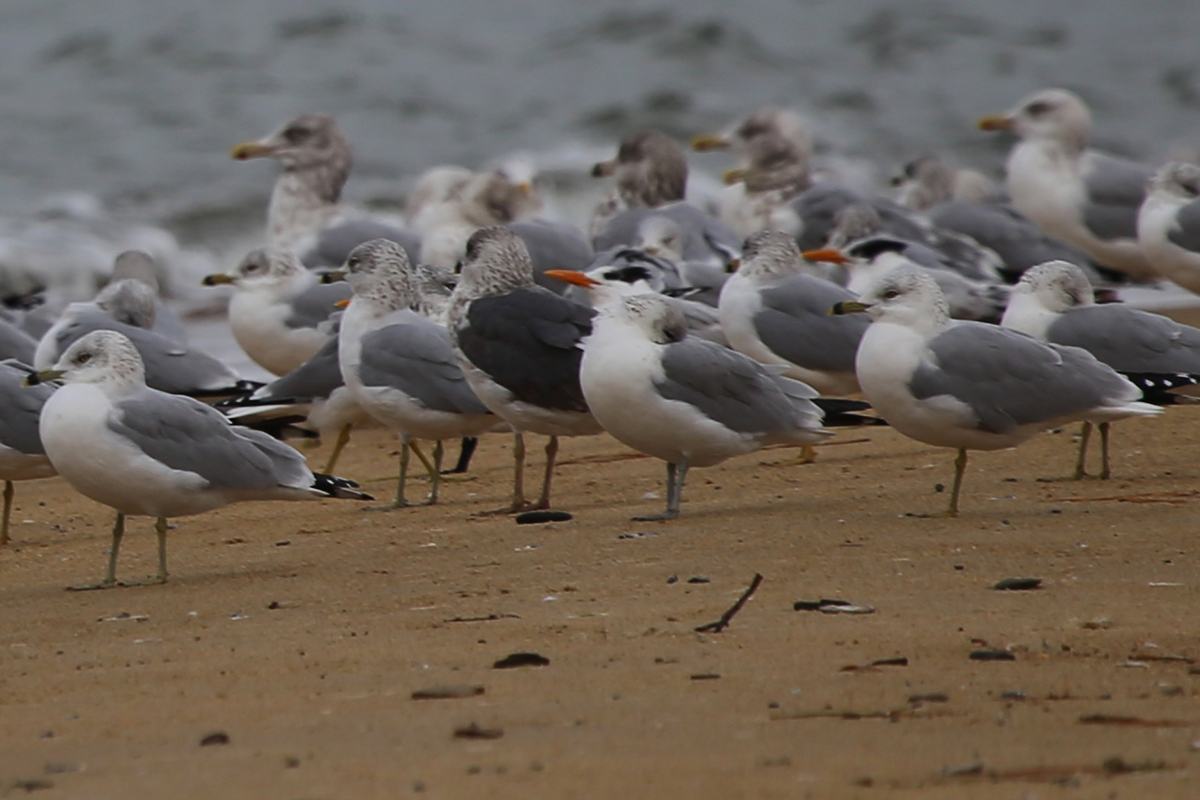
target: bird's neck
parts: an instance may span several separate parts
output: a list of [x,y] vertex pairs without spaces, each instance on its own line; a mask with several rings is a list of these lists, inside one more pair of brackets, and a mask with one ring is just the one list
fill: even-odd
[[1014,292],[1011,296],[1007,307],[1001,321],[1002,326],[1025,334],[1036,339],[1045,341],[1049,327],[1061,315],[1047,307],[1032,295],[1024,292]]
[[331,176],[320,170],[310,169],[306,170],[286,170],[277,180],[272,194],[268,210],[268,246],[293,252],[304,237],[326,226],[338,212],[342,182],[330,180]]

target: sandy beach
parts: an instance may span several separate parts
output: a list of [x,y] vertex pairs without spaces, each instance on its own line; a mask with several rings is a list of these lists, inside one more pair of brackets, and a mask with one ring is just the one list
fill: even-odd
[[[1073,467],[1075,433],[1044,434],[1018,450],[972,455],[958,520],[905,516],[942,508],[953,456],[880,428],[844,431],[808,466],[769,466],[799,452],[778,448],[692,473],[679,521],[635,524],[629,516],[659,510],[664,467],[603,436],[564,442],[555,505],[575,515],[570,522],[519,526],[508,516],[474,517],[506,501],[511,450],[504,435],[483,440],[469,481],[446,484],[441,506],[376,513],[350,501],[246,504],[175,522],[170,538],[170,584],[95,592],[63,590],[102,576],[112,514],[55,479],[18,485],[13,542],[0,553],[5,618],[0,676],[0,794],[51,798],[668,798],[1195,798],[1198,696],[1196,521],[1200,411],[1184,408],[1157,419],[1115,425],[1112,481],[1038,482]],[[393,490],[395,440],[381,429],[357,434],[338,469],[383,499]],[[137,518],[125,540],[118,576],[138,580],[154,572],[152,523]],[[758,573],[764,581],[723,632],[695,632],[733,606]],[[843,600],[858,614],[793,609],[796,601]],[[537,653],[547,664],[497,670],[494,663],[514,653]],[[992,586],[1007,578],[1040,578],[1037,589],[1001,592]],[[412,699],[430,688],[454,698]]]

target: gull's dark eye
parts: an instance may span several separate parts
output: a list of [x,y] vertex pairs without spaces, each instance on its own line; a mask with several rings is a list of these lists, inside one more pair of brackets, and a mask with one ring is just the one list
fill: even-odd
[[290,126],[283,131],[283,137],[289,144],[298,145],[302,143],[308,139],[311,132],[307,129],[301,126]]
[[882,295],[884,299],[893,299],[900,296],[901,292],[895,289],[890,289],[885,291]]
[[1036,117],[1050,112],[1053,108],[1053,104],[1043,101],[1036,101],[1026,105],[1026,112],[1030,115]]
[[92,357],[92,353],[84,352],[79,354],[76,358],[76,363],[81,364],[87,363]]
[[348,270],[356,270],[361,264],[360,258],[351,256],[353,257],[348,258],[345,265]]

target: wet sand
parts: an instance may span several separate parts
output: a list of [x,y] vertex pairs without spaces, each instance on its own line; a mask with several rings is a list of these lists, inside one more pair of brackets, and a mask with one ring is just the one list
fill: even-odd
[[[570,522],[519,527],[510,517],[471,517],[506,500],[510,443],[500,435],[483,440],[470,482],[447,484],[442,506],[373,513],[350,501],[245,504],[177,522],[170,538],[170,584],[75,594],[63,587],[102,576],[112,513],[54,480],[18,484],[14,542],[0,553],[0,599],[7,622],[0,647],[0,793],[55,798],[511,798],[975,798],[1186,798],[1199,793],[1192,742],[1200,738],[1196,637],[1200,411],[1184,408],[1157,419],[1115,425],[1114,480],[1043,484],[1073,466],[1073,433],[1046,434],[1018,450],[972,455],[958,520],[904,516],[942,508],[953,456],[880,429],[844,432],[809,466],[763,466],[799,452],[780,448],[691,473],[681,520],[633,524],[629,515],[660,510],[664,466],[603,437],[564,442],[555,505],[576,515]],[[361,480],[382,499],[392,491],[395,440],[378,429],[357,435],[337,472]],[[118,575],[137,580],[154,572],[152,524],[136,519],[126,538]],[[723,633],[696,633],[732,606],[759,572],[763,584]],[[795,600],[842,599],[875,613],[839,614],[792,610]],[[413,691],[444,686],[484,687],[482,695],[414,701]],[[549,665],[499,670],[492,663],[516,651],[542,654]],[[1037,591],[995,591],[992,584],[1015,576],[1041,578]],[[454,731],[472,724],[500,738],[457,738]],[[971,660],[983,650],[1007,652],[1013,660]],[[220,732],[228,743],[200,744]]]

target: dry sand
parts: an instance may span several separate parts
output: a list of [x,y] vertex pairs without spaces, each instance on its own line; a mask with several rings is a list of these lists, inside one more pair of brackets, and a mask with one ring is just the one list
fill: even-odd
[[[692,473],[681,520],[632,524],[628,516],[660,509],[664,467],[604,437],[565,441],[556,497],[573,522],[519,527],[510,517],[471,517],[506,500],[510,448],[507,436],[483,440],[471,481],[446,485],[443,506],[382,513],[346,501],[247,504],[178,521],[170,539],[170,584],[74,594],[63,587],[101,577],[112,514],[53,480],[18,485],[14,543],[0,552],[4,629],[0,655],[0,794],[54,798],[880,798],[1195,798],[1200,724],[1197,623],[1200,410],[1181,409],[1158,420],[1117,424],[1114,480],[1043,484],[1073,465],[1072,433],[1046,434],[1018,450],[972,456],[959,520],[904,516],[942,508],[953,456],[882,429],[844,432],[807,467],[763,466],[797,451],[774,450]],[[357,435],[339,470],[387,497],[397,445],[381,430]],[[130,579],[154,573],[154,547],[149,520],[133,520],[118,574]],[[696,633],[732,605],[758,572],[765,581],[724,633]],[[792,610],[794,601],[837,598],[876,609],[861,616]],[[446,685],[483,687],[482,695],[414,701],[413,691]],[[547,666],[497,670],[492,662],[521,650],[542,654]],[[1036,591],[996,592],[992,584],[1013,576],[1043,579]],[[473,723],[501,738],[455,738],[455,730]],[[1013,661],[970,660],[978,650],[1007,650]],[[220,732],[229,742],[202,746],[203,737]]]

